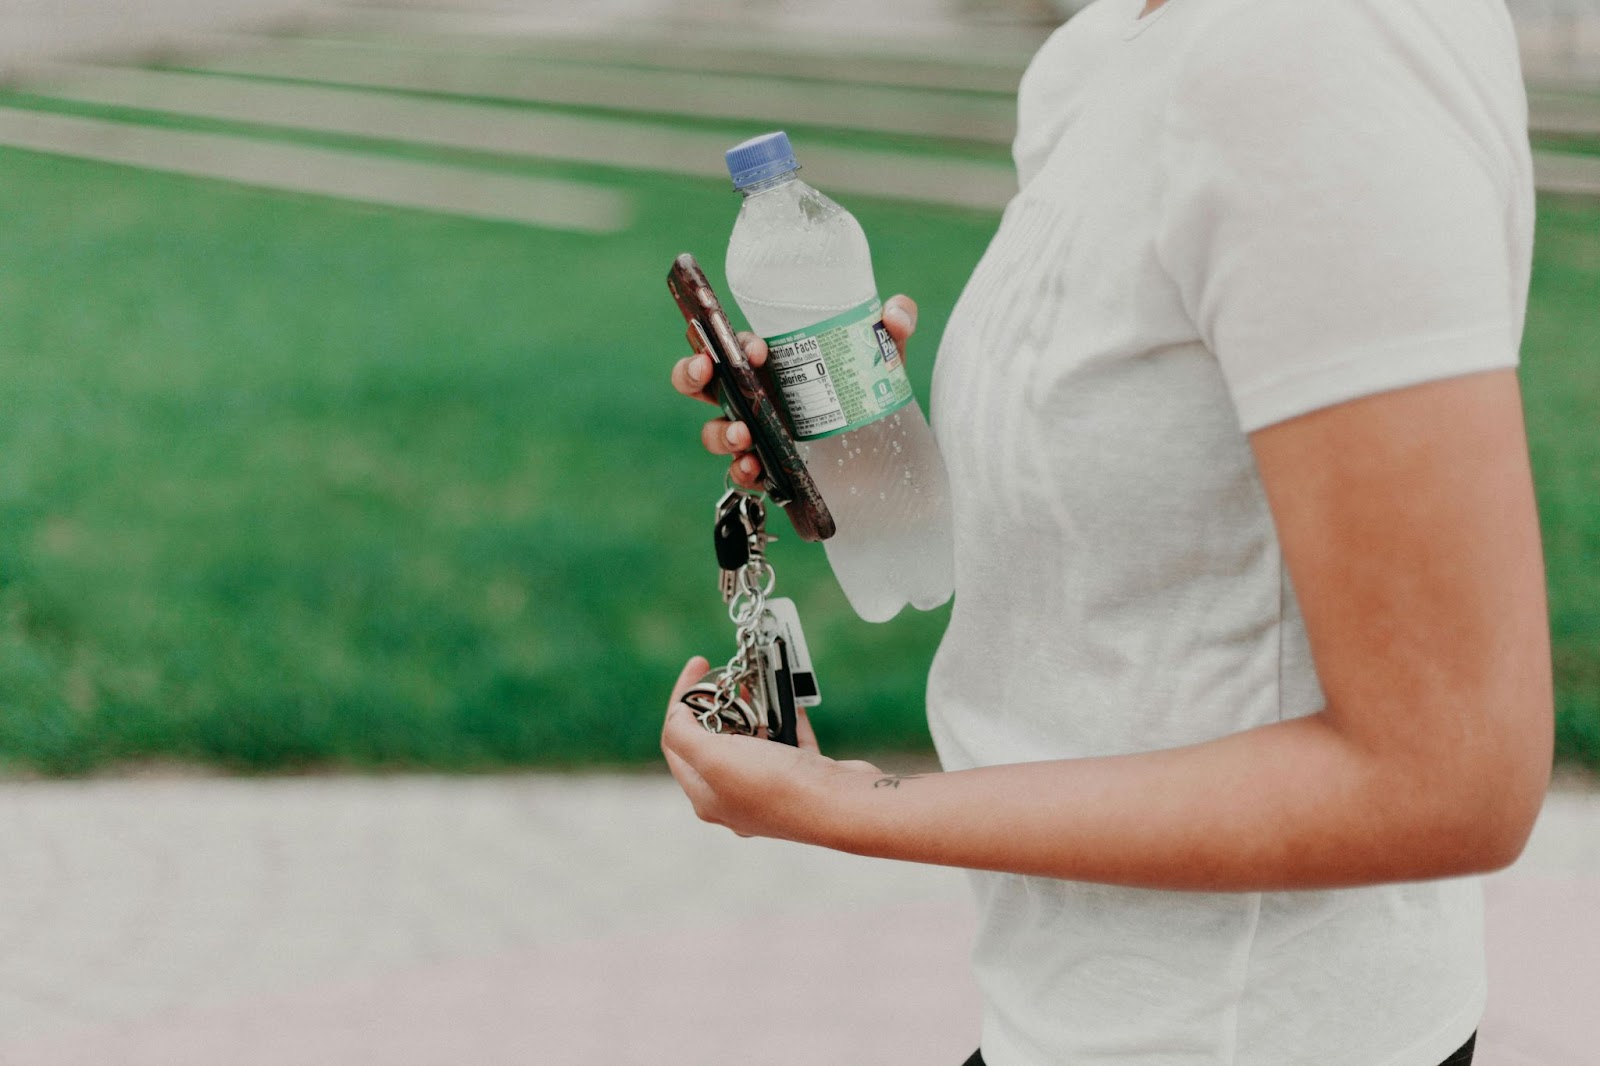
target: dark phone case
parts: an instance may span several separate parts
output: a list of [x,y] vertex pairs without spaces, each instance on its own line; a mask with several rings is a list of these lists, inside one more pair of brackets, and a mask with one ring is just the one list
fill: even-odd
[[708,280],[692,255],[685,253],[677,257],[668,277],[668,286],[687,323],[690,346],[712,358],[718,400],[729,418],[745,422],[750,429],[754,448],[762,464],[766,494],[784,509],[799,536],[806,541],[822,541],[835,534],[835,523],[760,377],[747,361],[730,324]]

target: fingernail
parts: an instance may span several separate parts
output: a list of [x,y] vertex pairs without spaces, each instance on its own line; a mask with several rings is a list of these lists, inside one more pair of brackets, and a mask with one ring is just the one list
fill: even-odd
[[703,379],[699,361],[694,359],[687,371],[687,376],[691,383],[700,384]]
[[914,323],[911,317],[904,307],[898,304],[891,304],[885,310],[885,319],[894,318],[902,328],[907,331],[914,329]]

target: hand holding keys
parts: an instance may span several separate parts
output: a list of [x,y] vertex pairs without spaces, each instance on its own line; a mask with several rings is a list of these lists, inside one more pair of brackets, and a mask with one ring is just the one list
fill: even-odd
[[797,707],[820,704],[820,694],[796,607],[790,598],[768,598],[775,585],[775,575],[765,556],[765,545],[775,538],[765,532],[765,508],[759,496],[734,488],[718,501],[712,540],[719,567],[719,587],[736,627],[737,649],[727,665],[709,672],[682,697],[703,727],[717,734],[726,731],[797,745]]

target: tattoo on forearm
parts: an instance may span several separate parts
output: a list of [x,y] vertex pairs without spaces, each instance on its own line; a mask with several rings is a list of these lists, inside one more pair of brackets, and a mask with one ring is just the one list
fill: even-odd
[[923,774],[889,774],[874,782],[874,788],[893,788],[898,789],[903,781],[914,780],[923,777]]

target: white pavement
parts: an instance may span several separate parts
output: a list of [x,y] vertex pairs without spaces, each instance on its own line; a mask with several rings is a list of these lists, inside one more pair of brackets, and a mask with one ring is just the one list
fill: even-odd
[[7,871],[0,881],[0,1063],[12,1066],[55,1064],[444,1063],[559,1062],[571,1066],[652,1063],[882,1061],[959,1061],[976,1037],[971,990],[963,974],[967,909],[959,874],[734,837],[698,823],[665,776],[107,781],[0,785],[0,833]]
[[[976,1040],[976,995],[964,964],[972,923],[963,878],[955,871],[873,861],[769,841],[743,841],[699,822],[665,776],[526,776],[471,778],[176,779],[0,784],[0,1064],[22,1066],[361,1063],[368,1066],[550,1062],[583,1066],[960,1062]],[[1600,792],[1555,793],[1522,861],[1488,882],[1492,997],[1478,1066],[1592,1066],[1600,1021]]]

